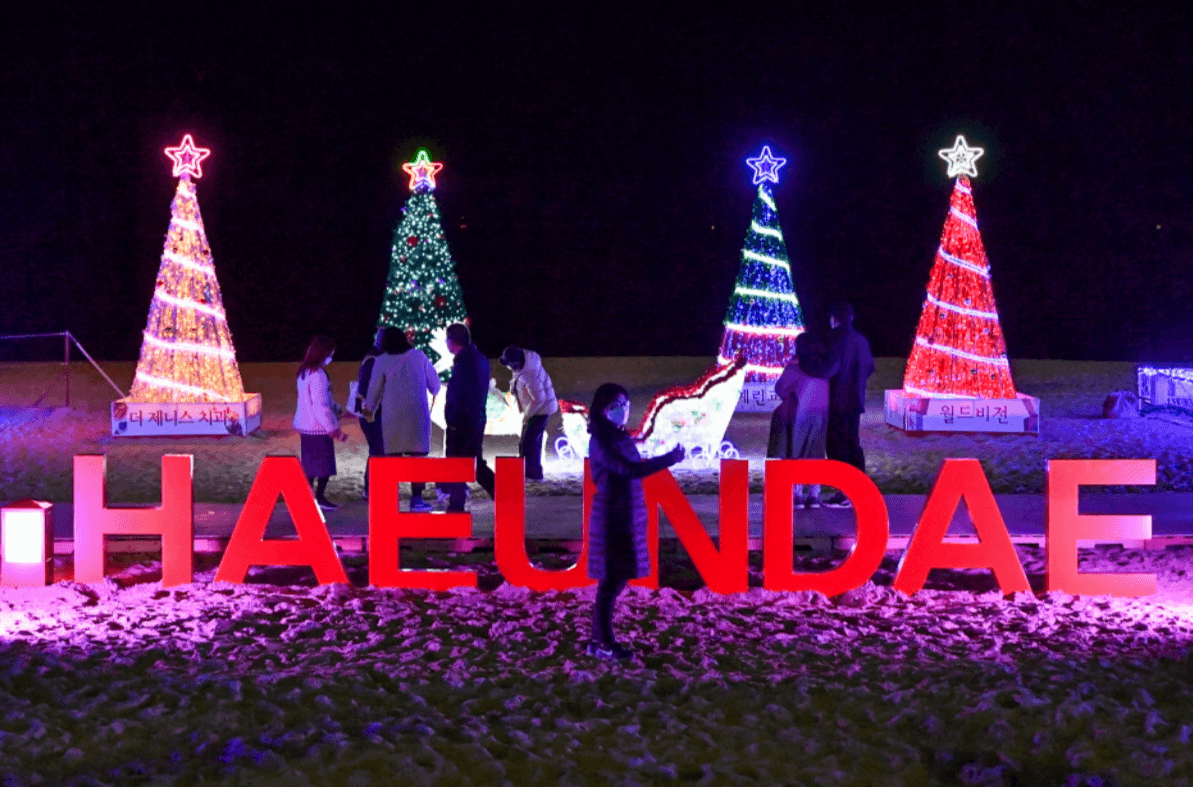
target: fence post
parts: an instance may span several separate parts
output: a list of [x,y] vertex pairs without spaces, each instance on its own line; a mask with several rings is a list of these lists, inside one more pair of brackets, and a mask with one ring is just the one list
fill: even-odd
[[69,331],[63,332],[64,344],[64,365],[65,387],[66,391],[65,398],[65,404],[68,409],[70,406],[70,347],[71,335]]

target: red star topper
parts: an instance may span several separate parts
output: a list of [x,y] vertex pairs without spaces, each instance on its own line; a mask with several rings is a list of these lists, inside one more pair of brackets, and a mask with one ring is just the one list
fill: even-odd
[[181,176],[192,175],[197,178],[202,177],[201,161],[210,155],[210,149],[196,147],[191,134],[185,134],[181,143],[178,147],[166,147],[165,154],[173,160],[173,170],[172,175],[176,177]]
[[410,177],[409,187],[412,192],[424,186],[429,190],[434,190],[436,186],[435,176],[442,168],[444,164],[430,161],[429,155],[425,149],[419,149],[414,161],[402,164],[402,168]]

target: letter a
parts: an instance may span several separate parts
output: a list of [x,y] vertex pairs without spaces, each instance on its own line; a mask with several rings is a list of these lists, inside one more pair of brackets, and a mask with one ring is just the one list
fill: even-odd
[[[319,584],[349,583],[327,530],[325,520],[316,503],[297,456],[265,456],[260,467],[215,576],[215,580],[239,584],[243,582],[250,566],[261,565],[311,566]],[[293,521],[298,535],[297,539],[265,539],[264,534],[280,494]]]
[[[945,459],[907,549],[902,557],[893,587],[909,596],[922,588],[931,568],[991,568],[1003,594],[1031,590],[992,492],[978,459]],[[949,524],[963,498],[979,538],[979,543],[944,543]]]

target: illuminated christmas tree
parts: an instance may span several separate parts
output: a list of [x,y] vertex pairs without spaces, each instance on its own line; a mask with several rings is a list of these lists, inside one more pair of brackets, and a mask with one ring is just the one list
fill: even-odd
[[431,162],[426,150],[419,150],[414,161],[404,164],[403,168],[410,176],[411,195],[403,208],[403,218],[395,231],[385,295],[378,323],[381,327],[396,327],[404,331],[414,345],[426,353],[445,380],[449,374],[450,360],[442,351],[442,335],[448,324],[465,321],[466,315],[462,293],[448,245],[445,239],[438,207],[432,192],[436,188],[435,175],[442,167],[441,163]]
[[754,182],[758,187],[750,225],[741,254],[741,263],[734,291],[729,302],[718,361],[724,365],[740,355],[746,359],[747,383],[761,383],[775,380],[794,353],[796,337],[805,330],[802,314],[793,286],[790,265],[770,183],[779,183],[778,170],[786,163],[785,159],[773,157],[768,146],[764,146],[759,157],[746,160],[754,171]]
[[128,402],[240,402],[246,398],[223,305],[221,294],[192,179],[202,177],[201,161],[211,154],[208,149],[195,147],[191,134],[186,134],[180,146],[166,149],[167,155],[174,161],[173,175],[180,178],[171,207],[171,220],[164,246],[135,377]]
[[956,178],[941,241],[930,276],[913,348],[906,369],[903,390],[910,394],[935,397],[959,397],[989,399],[1014,399],[1016,395],[991,283],[990,268],[979,230],[969,177],[978,175],[974,161],[984,153],[983,149],[969,147],[960,135],[953,148],[940,151],[940,155],[949,162],[948,176]]

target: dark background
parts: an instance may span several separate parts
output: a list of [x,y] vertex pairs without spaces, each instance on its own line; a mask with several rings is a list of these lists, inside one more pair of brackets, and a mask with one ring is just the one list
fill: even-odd
[[423,145],[444,165],[436,194],[479,346],[492,355],[514,341],[549,355],[714,355],[754,197],[745,160],[766,143],[790,161],[775,192],[799,296],[809,322],[821,324],[833,297],[851,298],[877,355],[907,355],[952,185],[936,152],[960,133],[984,149],[974,193],[1010,355],[1019,358],[1193,360],[1193,219],[1190,215],[1191,41],[1187,15],[1163,9],[1112,10],[1099,4],[1042,4],[1021,12],[963,2],[879,12],[857,4],[750,5],[715,11],[616,10],[540,15],[540,7],[499,4],[466,14],[432,13],[437,4],[393,5],[372,16],[344,4],[305,11],[291,4],[263,4],[229,14],[186,3],[131,2],[99,6],[31,4],[10,8],[0,40],[0,251],[4,288],[0,333],[70,329],[102,359],[136,358],[176,186],[162,150],[188,132],[212,151],[198,194],[240,360],[295,360],[316,329],[338,337],[344,360],[364,352],[379,310],[394,227],[409,191],[399,165]]

